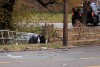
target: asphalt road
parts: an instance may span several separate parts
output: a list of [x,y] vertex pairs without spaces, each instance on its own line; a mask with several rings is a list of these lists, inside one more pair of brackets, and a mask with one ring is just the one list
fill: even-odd
[[[63,23],[46,23],[49,24],[53,24],[55,28],[61,28],[62,30],[63,26]],[[72,23],[68,23],[68,29],[73,29]],[[93,26],[93,25],[89,23],[88,26],[92,27],[90,26],[95,27],[100,27],[100,21],[99,24],[97,26]],[[45,25],[45,23],[40,23],[40,25]]]
[[[52,25],[53,24],[55,28],[63,28],[63,23],[46,23]],[[72,23],[68,23],[68,29],[72,29],[73,28]],[[45,23],[40,23],[40,25],[45,25]]]
[[92,46],[90,47],[75,47],[70,49],[66,48],[68,49],[55,49],[49,50],[33,51],[17,52],[16,52],[0,53],[0,67],[100,67],[100,46]]

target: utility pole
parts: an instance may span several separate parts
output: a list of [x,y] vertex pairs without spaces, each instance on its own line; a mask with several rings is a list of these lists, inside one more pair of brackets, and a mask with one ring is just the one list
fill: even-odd
[[83,0],[83,14],[82,19],[82,23],[86,24],[87,20],[87,0]]
[[64,15],[63,26],[63,45],[66,46],[68,45],[68,0],[64,0],[64,13],[63,17]]
[[99,5],[99,2],[100,0],[97,0],[97,5]]
[[83,0],[83,13],[82,22],[85,24],[87,24],[87,19],[88,7],[90,7],[91,1],[93,0]]

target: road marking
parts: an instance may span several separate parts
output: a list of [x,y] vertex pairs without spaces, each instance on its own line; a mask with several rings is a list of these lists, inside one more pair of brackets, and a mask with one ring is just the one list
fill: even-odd
[[8,64],[12,62],[10,62],[0,62],[0,64]]
[[63,60],[61,61],[70,60],[76,60],[76,58],[68,58],[66,59],[54,59],[54,61],[58,61]]
[[12,61],[6,62],[7,61],[3,62],[0,62],[0,64],[5,64],[16,63],[20,63],[25,62],[27,61]]
[[[67,58],[65,59],[48,59],[38,60],[40,59],[35,60],[31,60],[29,61],[32,62],[45,61],[63,61],[74,60],[79,59],[77,58]],[[3,62],[5,61],[0,61],[0,64],[4,64],[17,63],[21,63],[28,62],[29,60],[24,60],[26,61],[22,60],[20,61],[7,61]],[[79,58],[81,60],[89,60],[100,59],[100,57],[86,57],[88,58],[82,57],[84,58]],[[100,67],[100,66],[86,66],[89,67]]]
[[86,60],[96,59],[100,59],[100,57],[88,57],[86,58],[81,58],[79,59]]
[[[75,58],[71,58],[69,59],[52,59],[54,60],[49,59],[39,60],[30,60],[30,62],[34,62],[43,61],[58,61],[71,60],[75,60]],[[5,62],[7,61],[3,62],[5,61],[2,62],[1,60],[0,64],[5,64],[16,63],[20,63],[29,62],[29,60],[24,60],[26,61],[23,60],[21,61],[11,61]]]
[[100,66],[86,66],[89,67],[100,67]]
[[25,61],[13,61],[16,63],[17,62],[18,63],[23,62],[27,62]]
[[69,54],[79,54],[84,52],[74,52],[72,53],[66,53]]

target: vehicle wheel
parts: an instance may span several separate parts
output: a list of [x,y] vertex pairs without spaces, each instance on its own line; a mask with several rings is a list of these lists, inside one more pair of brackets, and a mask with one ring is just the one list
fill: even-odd
[[98,25],[99,19],[98,17],[95,17],[93,21],[93,25],[96,26]]
[[77,20],[73,20],[72,23],[72,24],[74,27],[76,23],[74,22]]
[[72,25],[75,26],[75,22],[72,22]]
[[88,26],[88,22],[86,22],[86,26]]

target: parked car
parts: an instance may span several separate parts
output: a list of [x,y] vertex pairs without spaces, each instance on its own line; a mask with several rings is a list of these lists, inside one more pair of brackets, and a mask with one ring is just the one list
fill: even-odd
[[[88,12],[87,13],[87,17],[86,26],[89,22],[90,23],[94,25],[98,25],[98,24],[100,20],[100,6],[98,6],[95,4],[91,4]],[[83,6],[77,6],[79,7],[75,7],[72,11],[73,11],[72,14],[72,25],[74,26],[76,24],[76,20],[78,20],[82,22],[83,10]]]

